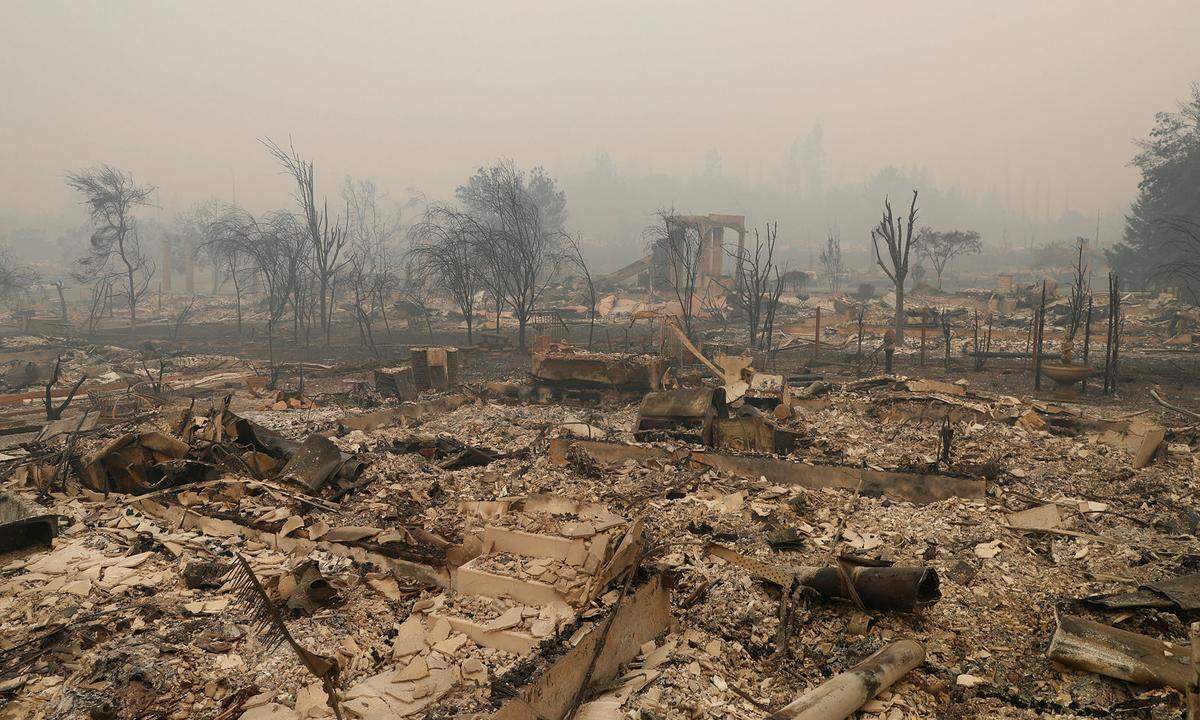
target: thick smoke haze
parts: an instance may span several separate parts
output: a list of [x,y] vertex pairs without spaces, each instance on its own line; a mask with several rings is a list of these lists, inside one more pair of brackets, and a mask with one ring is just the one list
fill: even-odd
[[653,2],[327,3],[305,2],[6,2],[0,41],[4,105],[1,111],[0,238],[28,226],[52,235],[84,221],[78,200],[63,182],[64,172],[107,162],[157,186],[163,216],[214,197],[260,211],[286,205],[290,188],[257,139],[288,140],[317,163],[318,190],[336,198],[345,175],[372,179],[399,202],[418,190],[430,198],[448,198],[477,166],[500,157],[547,168],[567,190],[568,228],[585,233],[592,247],[615,245],[631,258],[637,231],[657,205],[699,212],[745,212],[751,224],[777,216],[793,248],[817,242],[834,223],[846,237],[864,238],[880,198],[859,218],[856,203],[811,202],[802,213],[794,198],[861,191],[889,171],[901,193],[916,180],[962,217],[938,218],[927,205],[928,222],[974,224],[989,242],[1028,242],[1037,222],[1045,241],[1067,215],[1090,229],[1099,211],[1111,240],[1136,189],[1138,174],[1127,164],[1158,111],[1172,108],[1200,75],[1200,10],[1194,0],[1134,2]]

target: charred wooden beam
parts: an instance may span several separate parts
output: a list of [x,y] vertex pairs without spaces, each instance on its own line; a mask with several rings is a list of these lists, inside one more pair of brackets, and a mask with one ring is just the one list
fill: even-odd
[[848,466],[807,464],[779,458],[707,452],[669,451],[662,448],[555,437],[551,442],[549,452],[551,461],[559,465],[568,464],[567,450],[573,443],[601,463],[618,463],[630,459],[641,461],[687,462],[696,466],[717,469],[739,477],[754,479],[764,477],[772,484],[797,485],[811,489],[840,488],[851,490],[860,489],[861,494],[874,497],[889,496],[920,504],[926,504],[954,497],[967,498],[984,497],[985,481],[971,478],[945,475],[882,471]]

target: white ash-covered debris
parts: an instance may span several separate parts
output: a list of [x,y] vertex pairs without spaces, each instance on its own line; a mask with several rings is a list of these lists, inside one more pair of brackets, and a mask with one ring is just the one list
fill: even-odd
[[[319,718],[333,716],[324,689],[287,645],[266,651],[228,578],[235,552],[243,555],[279,607],[297,644],[338,660],[340,708],[346,717],[487,717],[507,695],[495,687],[498,678],[524,677],[525,663],[557,656],[600,629],[622,596],[620,582],[599,588],[593,583],[637,519],[645,529],[644,573],[667,572],[673,621],[669,631],[644,644],[614,677],[588,694],[577,718],[763,718],[894,640],[912,638],[926,647],[926,661],[866,704],[858,717],[892,720],[937,717],[1076,718],[1123,711],[1161,718],[1178,712],[1182,697],[1056,666],[1045,657],[1056,611],[1068,611],[1184,646],[1188,614],[1152,607],[1105,613],[1083,607],[1077,599],[1197,572],[1196,433],[1155,407],[1138,417],[1167,428],[1166,439],[1146,467],[1131,468],[1136,441],[1101,440],[1101,429],[1131,408],[1052,406],[995,393],[915,391],[893,382],[848,384],[795,404],[783,425],[808,434],[790,460],[987,478],[983,499],[955,498],[919,505],[892,497],[742,478],[664,458],[580,466],[553,464],[546,450],[550,438],[578,436],[570,424],[604,428],[609,440],[631,444],[637,403],[598,409],[475,399],[451,411],[401,419],[393,425],[339,434],[338,419],[358,409],[331,401],[309,410],[237,412],[295,441],[320,432],[365,462],[357,487],[336,499],[234,472],[144,500],[82,487],[71,479],[40,494],[27,473],[11,473],[4,486],[65,519],[51,549],[25,548],[0,557],[0,691],[7,717]],[[712,542],[769,565],[827,567],[844,555],[936,570],[941,600],[911,613],[872,612],[805,594],[790,591],[704,551]],[[505,454],[483,465],[443,471],[431,458],[395,449],[415,432]],[[292,603],[304,572],[316,572],[333,601]],[[955,411],[950,460],[939,459],[941,417]],[[416,566],[450,568],[443,580],[407,571]],[[103,432],[78,439],[81,454],[105,443]],[[166,414],[139,427],[170,432]],[[660,441],[646,445],[673,450],[692,446]],[[458,574],[476,576],[463,591]]]

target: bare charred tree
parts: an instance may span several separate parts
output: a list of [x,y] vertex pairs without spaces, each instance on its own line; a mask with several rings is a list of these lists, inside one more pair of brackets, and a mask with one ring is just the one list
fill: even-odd
[[[39,273],[32,268],[16,261],[7,247],[0,247],[0,301],[19,307],[27,297],[31,286],[39,282]],[[65,320],[65,301],[61,302],[60,309]],[[60,290],[60,302],[62,297]]]
[[[893,283],[895,291],[895,341],[898,346],[903,344],[905,323],[904,302],[904,285],[909,269],[910,253],[916,241],[914,230],[918,213],[917,204],[918,192],[914,189],[908,217],[895,217],[889,199],[885,197],[883,215],[878,225],[870,232],[877,263]],[[886,263],[879,248],[881,241],[885,245],[888,255]]]
[[840,238],[836,231],[830,230],[827,235],[826,245],[819,257],[821,272],[829,286],[831,292],[837,292],[838,287],[841,277],[845,271],[840,244]]
[[[212,273],[212,294],[216,295],[229,279],[226,258],[219,253],[220,249],[211,240],[211,230],[213,223],[227,212],[228,208],[227,204],[217,199],[213,198],[194,205],[175,216],[172,229],[170,233],[173,263],[185,268],[188,262],[197,262],[203,265],[208,265]],[[160,276],[165,276],[170,268],[159,268]]]
[[680,320],[686,335],[694,341],[693,320],[703,247],[703,240],[699,227],[683,221],[674,208],[658,210],[655,214],[655,221],[645,229],[644,235],[648,241],[652,258],[652,272],[655,265],[665,268],[665,278],[655,279],[664,282],[673,294],[680,308]]
[[240,227],[239,223],[230,221],[243,216],[234,208],[225,208],[222,214],[207,219],[204,229],[205,243],[200,249],[208,256],[214,267],[222,271],[234,288],[237,331],[239,338],[243,332],[243,285],[252,271],[252,259],[245,247],[241,233],[234,230]]
[[782,278],[785,288],[789,288],[794,293],[799,293],[807,284],[810,280],[810,275],[807,271],[795,269],[783,273]]
[[81,374],[69,391],[67,396],[62,403],[56,406],[53,402],[52,393],[54,387],[58,382],[61,376],[61,355],[56,358],[51,375],[45,387],[44,404],[47,421],[56,421],[61,419],[62,414],[69,406],[81,386],[86,379],[86,374]]
[[978,232],[961,230],[937,231],[926,228],[919,232],[917,246],[919,253],[930,261],[937,277],[937,287],[941,291],[944,272],[948,264],[956,257],[966,254],[979,254],[982,249],[981,237]]
[[399,282],[399,262],[401,254],[397,246],[402,234],[403,216],[400,206],[384,202],[386,198],[371,180],[357,181],[346,178],[343,195],[346,202],[348,230],[352,248],[366,254],[365,297],[378,310],[386,330],[390,332],[387,306]]
[[558,272],[562,260],[561,195],[537,167],[529,177],[511,162],[505,161],[483,169],[465,186],[459,188],[458,195],[474,216],[474,223],[488,230],[473,235],[477,244],[473,249],[490,272],[491,292],[498,302],[500,298],[511,308],[518,324],[518,345],[523,350],[526,346],[526,330],[531,314]]
[[427,207],[423,219],[409,229],[410,246],[409,257],[421,276],[430,278],[440,290],[452,299],[463,316],[466,324],[468,344],[473,344],[474,319],[476,296],[480,289],[484,269],[475,248],[486,241],[478,236],[487,233],[486,228],[479,226],[468,214],[448,206],[435,204]]
[[492,245],[488,235],[492,232],[488,229],[472,248],[476,255],[476,260],[480,266],[479,281],[488,296],[490,306],[494,313],[494,332],[499,333],[501,325],[501,316],[506,304],[502,274],[503,270],[496,253],[486,250]]
[[90,300],[87,324],[87,332],[89,336],[94,334],[100,321],[103,316],[108,299],[111,295],[112,285],[117,276],[111,273],[101,276],[84,276],[80,274],[74,274],[75,279],[88,285],[90,292]]
[[288,213],[278,213],[268,217],[264,225],[256,230],[261,242],[249,251],[264,290],[267,309],[268,336],[272,370],[275,366],[273,352],[274,330],[284,315],[290,299],[293,311],[293,343],[299,343],[298,335],[302,309],[305,305],[305,297],[310,294],[304,264],[302,260],[304,247],[308,238],[296,225],[294,216]]
[[379,255],[375,260],[375,269],[371,276],[370,290],[379,310],[386,332],[391,333],[391,327],[388,312],[389,305],[393,302],[394,295],[399,284],[402,265],[402,252],[399,248],[389,247],[382,248]]
[[60,319],[65,322],[69,320],[67,305],[65,299],[64,291],[66,287],[66,279],[51,280],[51,284],[56,290],[59,302],[59,309]]
[[280,213],[272,218],[272,225],[276,232],[275,239],[285,250],[283,268],[286,278],[284,300],[290,301],[292,318],[292,344],[301,345],[300,332],[304,331],[304,345],[308,347],[313,319],[318,316],[316,295],[319,287],[313,275],[308,253],[311,249],[310,243],[311,237],[295,215],[288,213]]
[[780,305],[779,301],[784,289],[784,282],[776,267],[774,271],[774,286],[766,285],[770,295],[767,300],[767,309],[763,327],[763,332],[761,336],[763,340],[763,349],[769,352],[773,349],[775,319]]
[[379,275],[389,272],[385,256],[388,252],[387,248],[373,248],[368,245],[356,245],[351,250],[348,256],[349,262],[344,275],[353,295],[351,307],[362,340],[372,351],[375,355],[379,355],[375,342],[374,321],[377,313],[382,315],[385,311],[381,303],[383,296],[376,291],[379,284]]
[[230,248],[220,259],[224,272],[234,288],[237,331],[238,336],[241,337],[243,330],[243,309],[242,305],[244,275],[247,258],[245,253],[239,248],[235,246]]
[[1124,319],[1121,310],[1120,276],[1110,271],[1108,279],[1109,286],[1108,299],[1108,320],[1103,381],[1103,394],[1116,393],[1118,385],[1118,363],[1120,343],[1120,337]]
[[109,276],[111,267],[115,265],[120,268],[124,281],[124,290],[130,314],[130,338],[135,335],[137,318],[136,311],[138,302],[147,291],[154,272],[154,265],[143,252],[138,239],[137,225],[134,213],[137,207],[148,205],[155,186],[136,184],[131,175],[107,165],[67,174],[66,183],[84,196],[93,228],[88,254],[79,260],[84,275],[92,279]]
[[353,248],[349,255],[349,264],[347,270],[349,282],[354,296],[352,308],[361,339],[377,358],[379,354],[375,341],[372,318],[375,311],[375,298],[372,288],[372,279],[374,271],[374,261],[368,248],[359,246]]
[[377,312],[383,319],[387,328],[386,304],[396,284],[395,244],[400,235],[401,215],[399,208],[384,207],[384,197],[371,180],[359,181],[346,178],[342,193],[348,211],[346,225],[350,243],[348,282],[354,295],[353,311],[362,339],[378,356],[374,338],[373,321]]
[[582,251],[581,236],[568,236],[566,246],[566,261],[583,280],[585,284],[586,297],[589,314],[588,342],[587,349],[591,351],[594,335],[594,330],[597,311],[597,294],[593,278]]
[[225,248],[232,248],[247,260],[247,269],[257,275],[264,293],[270,367],[275,369],[274,348],[275,330],[297,290],[294,286],[294,256],[302,241],[297,238],[298,232],[289,213],[277,213],[261,221],[243,210],[232,209],[213,223],[213,234]]
[[432,279],[428,274],[426,268],[413,264],[399,288],[400,299],[411,308],[416,310],[425,324],[431,345],[435,343],[430,305],[431,291],[434,284]]
[[[331,221],[327,200],[319,208],[315,198],[315,179],[313,162],[304,160],[291,145],[286,151],[268,138],[261,141],[286,173],[292,177],[296,184],[295,199],[300,208],[300,219],[304,237],[309,247],[309,262],[317,285],[316,302],[319,309],[319,320],[326,346],[330,341],[334,291],[337,273],[347,265],[347,259],[344,254],[348,247],[349,238],[343,218],[339,216]],[[297,322],[300,310],[297,306]]]
[[783,285],[779,269],[774,260],[778,222],[765,224],[765,239],[755,228],[753,246],[744,246],[739,253],[735,250],[726,252],[735,260],[736,274],[732,288],[725,288],[734,304],[746,319],[750,348],[769,349],[775,310]]
[[181,329],[185,324],[191,320],[195,313],[195,307],[197,300],[197,296],[192,296],[187,305],[178,312],[174,320],[171,336],[171,340],[178,340]]

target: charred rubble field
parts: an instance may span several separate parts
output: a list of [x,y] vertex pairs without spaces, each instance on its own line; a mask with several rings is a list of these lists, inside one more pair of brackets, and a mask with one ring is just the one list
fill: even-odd
[[[530,352],[398,342],[380,359],[339,347],[293,350],[270,378],[257,345],[212,336],[125,344],[25,335],[4,338],[3,479],[0,575],[0,717],[9,718],[795,718],[1179,718],[1190,675],[1190,625],[1200,604],[1195,383],[1137,356],[1139,345],[1153,347],[1155,304],[1134,307],[1120,385],[1107,395],[1093,377],[1084,394],[1066,399],[1035,387],[1026,359],[943,358],[932,331],[924,363],[912,336],[888,374],[878,354],[855,354],[855,322],[827,311],[823,350],[793,341],[791,352],[744,354],[719,327],[702,363],[653,333],[624,343],[536,339]],[[1008,334],[998,325],[992,347],[1020,349],[1026,332],[1016,320]],[[77,398],[53,420],[44,405],[58,406],[81,377]],[[880,345],[868,322],[866,347]]]

